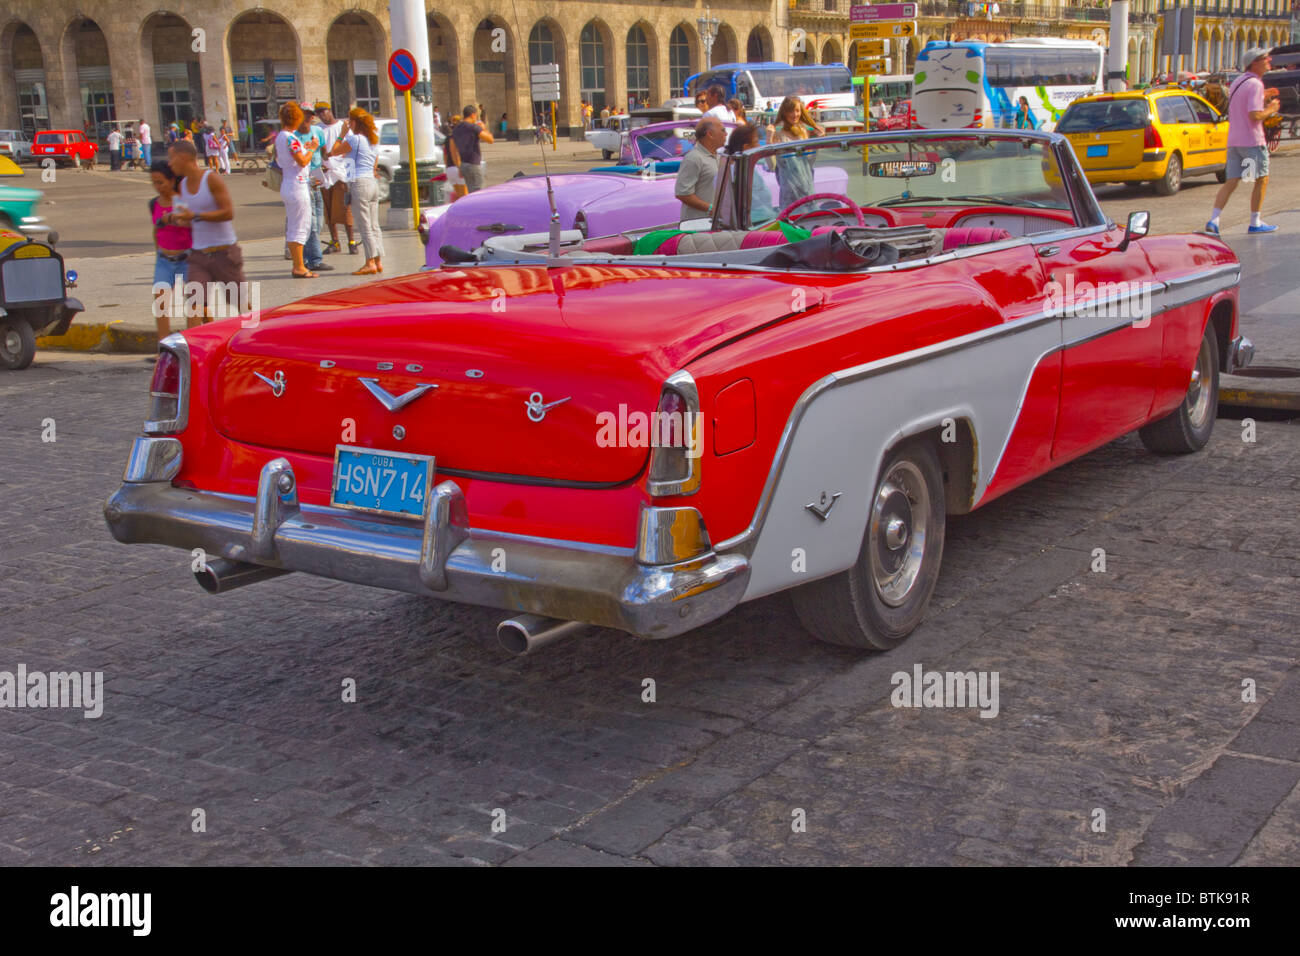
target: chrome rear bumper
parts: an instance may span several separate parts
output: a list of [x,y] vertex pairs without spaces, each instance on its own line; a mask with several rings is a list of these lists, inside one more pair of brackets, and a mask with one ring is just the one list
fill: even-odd
[[721,617],[742,600],[751,569],[744,555],[710,553],[669,565],[642,565],[633,550],[472,530],[466,523],[463,493],[452,480],[435,487],[424,526],[342,509],[299,504],[290,462],[280,457],[263,467],[257,498],[177,488],[149,473],[151,465],[174,475],[178,462],[160,449],[139,448],[141,443],[172,447],[172,439],[138,439],[124,482],[105,504],[105,517],[115,539],[125,543],[156,543],[189,550],[201,547],[208,555],[433,597],[609,627],[647,638],[669,638]]

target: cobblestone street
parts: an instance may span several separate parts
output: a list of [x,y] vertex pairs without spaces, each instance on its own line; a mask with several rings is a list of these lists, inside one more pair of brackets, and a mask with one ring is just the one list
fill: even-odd
[[[640,642],[614,631],[592,631],[525,658],[508,657],[491,635],[502,614],[294,574],[216,597],[199,590],[181,550],[117,545],[101,516],[145,411],[151,367],[134,356],[45,355],[29,372],[0,374],[0,582],[4,611],[0,671],[103,671],[103,716],[89,720],[78,710],[0,708],[0,864],[404,863],[751,864],[1288,864],[1300,854],[1300,606],[1300,427],[1284,421],[1244,422],[1222,418],[1205,453],[1173,459],[1149,455],[1132,434],[949,524],[941,578],[927,623],[896,651],[872,656],[820,644],[803,633],[786,598],[763,599],[671,642]],[[997,672],[1001,703],[989,720],[974,708],[895,708],[893,674],[926,670]]]

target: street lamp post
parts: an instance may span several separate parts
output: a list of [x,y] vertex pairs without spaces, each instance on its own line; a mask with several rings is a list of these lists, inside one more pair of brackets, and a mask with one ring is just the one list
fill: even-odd
[[705,56],[705,69],[711,69],[711,55],[717,29],[720,25],[720,19],[711,17],[711,10],[707,5],[705,16],[696,19],[704,46]]
[[[1225,38],[1220,55],[1220,68],[1236,68],[1236,48],[1234,32],[1237,23],[1229,16],[1224,22]],[[1222,63],[1225,58],[1228,62],[1226,66]]]

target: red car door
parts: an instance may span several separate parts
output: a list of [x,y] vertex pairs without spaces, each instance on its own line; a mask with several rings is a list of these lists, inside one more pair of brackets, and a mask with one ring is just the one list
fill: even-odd
[[1066,458],[1081,454],[1146,423],[1154,398],[1162,344],[1162,319],[1151,314],[1156,289],[1151,266],[1138,241],[1122,248],[1125,229],[1115,226],[1105,231],[1058,241],[1043,242],[1036,248],[1047,275],[1049,308],[1060,310],[1063,344],[1060,413],[1051,457]]

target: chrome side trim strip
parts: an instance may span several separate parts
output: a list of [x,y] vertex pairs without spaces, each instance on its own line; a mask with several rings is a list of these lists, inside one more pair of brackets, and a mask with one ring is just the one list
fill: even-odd
[[[754,515],[745,530],[715,545],[716,553],[740,549],[751,555],[753,540],[765,521],[797,428],[811,403],[829,389],[978,345],[1050,322],[1058,321],[1062,318],[1051,311],[1043,311],[951,340],[831,373],[812,383],[797,400],[785,425]],[[1171,286],[1192,287],[1175,301],[1162,303],[1160,311],[1176,308],[1239,283],[1240,265],[1225,265],[1164,282],[1166,296]],[[1044,352],[1027,374],[1018,407],[1022,408],[1032,371],[1046,356],[1132,324],[1131,318],[1121,323],[1071,343],[1063,342]],[[1230,275],[1231,279],[1208,291],[1191,286]],[[995,476],[1014,428],[998,454],[985,487]],[[1128,299],[1127,295],[1115,295],[1101,301],[1101,306]]]

